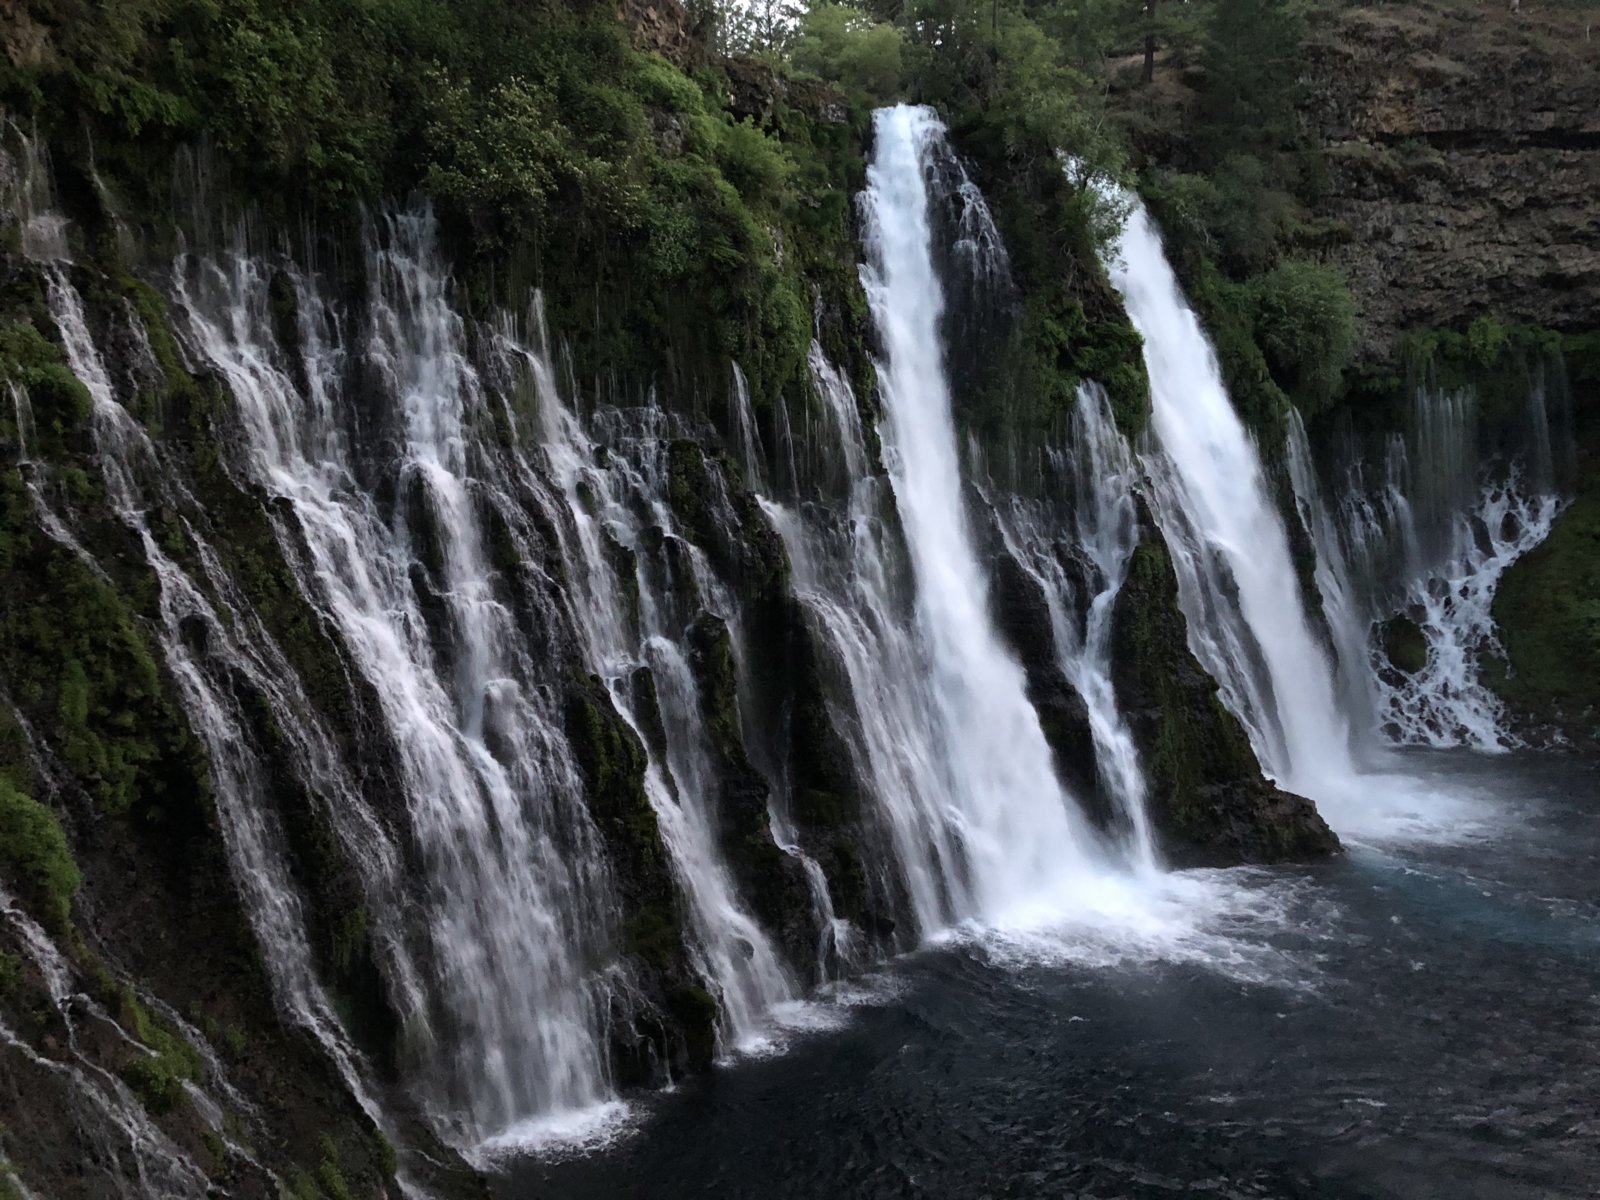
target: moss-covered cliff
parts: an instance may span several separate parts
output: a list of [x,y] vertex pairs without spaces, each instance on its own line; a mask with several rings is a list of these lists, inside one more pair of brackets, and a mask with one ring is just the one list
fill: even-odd
[[1150,535],[1135,550],[1117,604],[1113,663],[1117,691],[1131,731],[1140,745],[1151,795],[1150,814],[1168,858],[1183,865],[1275,861],[1319,856],[1337,850],[1339,842],[1308,799],[1281,790],[1262,778],[1244,728],[1222,703],[1217,685],[1189,650],[1184,622],[1177,605],[1177,582],[1169,555],[1158,536]]

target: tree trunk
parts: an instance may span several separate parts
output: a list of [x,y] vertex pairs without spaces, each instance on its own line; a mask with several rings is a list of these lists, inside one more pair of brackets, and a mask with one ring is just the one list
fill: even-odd
[[1144,9],[1147,25],[1147,29],[1144,45],[1144,56],[1141,83],[1147,85],[1153,81],[1156,46],[1156,40],[1153,22],[1157,0],[1145,0]]

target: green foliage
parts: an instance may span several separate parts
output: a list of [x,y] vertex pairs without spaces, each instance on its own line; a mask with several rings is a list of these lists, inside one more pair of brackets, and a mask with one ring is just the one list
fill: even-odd
[[424,182],[436,198],[469,214],[475,227],[485,232],[525,222],[540,226],[550,222],[552,206],[561,199],[583,218],[616,221],[627,227],[639,220],[640,185],[622,165],[584,154],[571,130],[561,119],[561,107],[549,90],[519,78],[503,82],[483,96],[436,74],[430,82],[430,117],[425,136],[437,149],[428,166]]
[[1408,674],[1416,674],[1427,665],[1427,645],[1425,633],[1416,622],[1405,616],[1396,616],[1383,624],[1380,635],[1386,658],[1397,669]]
[[5,651],[14,700],[43,719],[63,763],[73,771],[108,812],[121,814],[137,808],[152,817],[166,789],[165,775],[172,757],[187,753],[189,738],[165,697],[151,649],[115,590],[65,548],[40,542],[25,565],[49,602],[0,605],[0,647]]
[[322,1158],[317,1170],[317,1179],[327,1200],[352,1200],[352,1194],[340,1168],[338,1147],[329,1135],[323,1134],[321,1140]]
[[665,61],[634,50],[612,4],[487,0],[131,0],[119,5],[22,0],[20,17],[42,30],[38,56],[0,69],[0,99],[38,124],[47,141],[75,149],[93,141],[96,172],[139,210],[162,211],[170,193],[170,154],[204,136],[220,160],[215,179],[222,195],[246,196],[279,222],[313,214],[344,222],[356,207],[421,188],[431,193],[456,255],[466,303],[524,305],[530,285],[545,287],[552,320],[572,342],[581,378],[605,372],[686,395],[725,375],[728,356],[744,363],[758,409],[801,383],[818,278],[848,279],[854,260],[841,154],[854,135],[818,129],[817,108],[849,108],[811,87],[793,90],[807,105],[730,114],[728,81],[714,70],[693,79]]
[[1559,518],[1546,541],[1513,564],[1501,579],[1492,611],[1505,649],[1507,671],[1485,675],[1514,710],[1567,729],[1570,736],[1583,740],[1600,740],[1600,491],[1593,457],[1580,470],[1581,492],[1571,507]]
[[1248,283],[1256,341],[1263,351],[1275,379],[1297,403],[1307,420],[1335,397],[1354,348],[1356,310],[1347,283],[1339,270],[1306,261],[1288,260]]
[[1084,28],[1062,18],[1046,23],[1046,17],[1060,16],[1061,6],[1035,6],[1011,2],[977,7],[962,0],[909,0],[904,9],[905,63],[908,89],[914,99],[936,105],[948,115],[953,130],[975,134],[981,129],[983,140],[1017,164],[1053,160],[1057,153],[1069,153],[1093,170],[1116,175],[1123,152],[1107,129],[1101,110],[1099,83],[1091,73],[1073,64],[1076,57],[1051,35],[1051,28],[1080,31]]
[[1291,401],[1310,417],[1343,394],[1355,342],[1355,307],[1344,278],[1317,260],[1340,230],[1312,218],[1309,209],[1323,185],[1322,159],[1298,126],[1299,71],[1307,25],[1301,0],[1216,0],[1206,7],[1198,98],[1182,159],[1187,170],[1158,169],[1147,172],[1141,190],[1163,230],[1168,254],[1213,343],[1235,406],[1266,444],[1276,444],[1282,435],[1281,422]]
[[[9,952],[0,951],[0,1000],[5,1000],[15,993],[22,983],[24,976],[24,964],[20,956]],[[0,790],[8,785],[0,782]]]
[[859,9],[842,3],[821,3],[813,5],[803,17],[791,57],[796,68],[886,103],[899,95],[903,86],[903,35],[900,29],[886,22],[875,22]]
[[1388,383],[1387,392],[1400,395],[1407,403],[1415,384],[1421,380],[1446,390],[1472,389],[1481,414],[1493,420],[1517,420],[1525,405],[1530,381],[1537,372],[1558,357],[1569,358],[1583,370],[1585,338],[1562,335],[1541,327],[1504,322],[1489,314],[1476,317],[1465,329],[1441,329],[1413,333],[1401,339],[1398,355],[1400,370]]
[[959,147],[973,161],[1010,256],[1021,311],[981,336],[999,340],[971,349],[957,401],[962,420],[991,438],[1033,440],[1059,430],[1082,382],[1093,378],[1106,386],[1122,428],[1134,433],[1143,427],[1149,401],[1139,343],[1103,273],[1099,256],[1124,215],[1092,189],[1069,181],[1061,154],[1075,158],[1080,176],[1122,178],[1123,150],[1104,117],[1099,80],[1100,53],[1118,28],[1119,15],[1104,5],[1032,4],[967,5],[956,0],[912,0],[903,12],[907,85],[912,97],[943,109]]
[[1146,183],[1146,197],[1159,213],[1168,244],[1192,266],[1200,258],[1211,258],[1234,278],[1243,278],[1270,268],[1281,245],[1295,233],[1300,209],[1293,197],[1275,184],[1269,162],[1242,154],[1227,156],[1206,174],[1186,174],[1168,171],[1154,172]]
[[155,1019],[129,988],[120,988],[119,993],[120,1020],[150,1052],[134,1051],[123,1063],[118,1073],[152,1113],[162,1115],[177,1108],[185,1100],[184,1081],[200,1079],[203,1072],[203,1061],[195,1048],[162,1022]]
[[380,1168],[386,1178],[393,1179],[398,1171],[398,1156],[395,1146],[381,1130],[376,1130],[373,1135],[378,1151]]
[[71,901],[83,882],[63,832],[53,813],[0,775],[0,867],[46,926],[60,933],[69,927]]
[[1204,73],[1199,128],[1200,141],[1216,162],[1237,152],[1265,156],[1292,148],[1299,134],[1295,113],[1299,90],[1300,50],[1306,34],[1303,0],[1213,0],[1206,27],[1201,63]]
[[[22,389],[33,417],[31,453],[54,457],[78,445],[92,413],[92,400],[86,388],[69,369],[58,346],[46,339],[31,322],[13,321],[0,326],[0,382]],[[7,396],[6,410],[12,408]]]

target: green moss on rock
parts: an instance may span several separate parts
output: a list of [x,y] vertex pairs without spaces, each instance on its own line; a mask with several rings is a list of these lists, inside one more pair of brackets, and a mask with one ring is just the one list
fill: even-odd
[[812,925],[808,892],[800,863],[774,842],[769,814],[770,786],[751,761],[740,724],[737,674],[730,633],[724,620],[704,612],[689,630],[690,665],[696,680],[702,721],[709,745],[716,782],[715,809],[722,848],[729,864],[762,924],[776,934],[794,962],[807,962],[820,932]]
[[4,776],[0,774],[0,869],[46,926],[63,933],[69,925],[71,903],[83,881],[58,821],[50,810],[13,786]]
[[1415,621],[1404,615],[1398,615],[1385,622],[1380,629],[1381,641],[1386,659],[1396,669],[1407,674],[1416,674],[1427,665],[1428,649],[1425,633]]
[[1151,817],[1167,855],[1179,864],[1261,862],[1321,856],[1337,850],[1339,843],[1308,799],[1279,790],[1263,778],[1243,726],[1222,704],[1216,684],[1188,649],[1185,621],[1178,605],[1177,585],[1168,550],[1145,520],[1143,537],[1130,559],[1127,578],[1116,602],[1112,675],[1123,711],[1145,761]]
[[1575,742],[1591,745],[1600,740],[1600,489],[1595,486],[1596,463],[1591,459],[1583,469],[1584,491],[1556,523],[1546,541],[1512,565],[1501,579],[1492,610],[1506,655],[1505,669],[1487,676],[1499,695],[1524,719],[1561,729]]
[[197,1051],[166,1023],[156,1020],[128,987],[118,988],[119,1020],[149,1051],[130,1048],[118,1073],[152,1113],[163,1115],[176,1109],[186,1098],[184,1082],[201,1078],[204,1065]]

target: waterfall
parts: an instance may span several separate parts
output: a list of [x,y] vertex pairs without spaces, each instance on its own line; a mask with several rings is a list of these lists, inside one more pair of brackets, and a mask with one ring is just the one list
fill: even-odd
[[[1097,772],[1128,832],[1132,862],[1149,871],[1158,859],[1146,809],[1146,784],[1138,748],[1119,711],[1111,676],[1112,615],[1138,535],[1135,492],[1137,473],[1132,451],[1116,427],[1106,395],[1097,385],[1081,387],[1073,415],[1069,450],[1046,449],[1039,476],[1071,485],[1069,516],[1051,506],[1013,496],[994,510],[1009,553],[1040,587],[1048,605],[1059,667],[1084,701],[1095,750]],[[1063,529],[1075,535],[1068,547],[1060,544]]]
[[[559,388],[541,312],[535,312],[531,347],[506,337],[501,348],[522,361],[535,383],[540,439],[550,475],[566,504],[575,536],[563,555],[572,568],[570,601],[587,647],[587,660],[604,682],[615,704],[650,751],[645,786],[690,910],[694,963],[719,1000],[719,1035],[724,1052],[758,1045],[769,1009],[797,993],[775,946],[745,905],[718,847],[713,773],[698,687],[687,658],[686,632],[710,597],[700,585],[709,576],[699,551],[678,535],[667,499],[671,415],[659,408],[605,412],[599,439],[590,436]],[[734,625],[738,617],[726,599],[718,616]],[[749,407],[741,373],[735,371],[735,394]],[[641,708],[647,705],[659,723],[659,739]],[[737,422],[754,446],[753,422]],[[637,597],[637,610],[630,613],[628,597]],[[747,467],[760,462],[751,448]]]
[[[1302,427],[1291,417],[1287,467],[1300,515],[1317,549],[1316,583],[1340,665],[1341,684],[1310,626],[1284,526],[1255,445],[1232,408],[1213,353],[1178,286],[1147,213],[1136,200],[1108,269],[1143,340],[1153,399],[1153,446],[1146,458],[1152,507],[1173,555],[1192,650],[1218,682],[1225,702],[1245,724],[1263,768],[1284,786],[1313,797],[1338,832],[1360,836],[1449,838],[1459,832],[1469,806],[1401,765],[1369,731],[1376,722],[1400,742],[1494,746],[1503,742],[1500,707],[1477,678],[1479,656],[1494,645],[1490,603],[1504,567],[1545,535],[1559,507],[1549,489],[1530,488],[1516,463],[1482,479],[1462,399],[1424,390],[1417,401],[1414,442],[1391,438],[1380,487],[1369,488],[1358,456],[1343,500],[1326,505]],[[1415,616],[1427,639],[1427,666],[1408,681],[1382,669],[1375,622],[1399,610]],[[1553,476],[1564,450],[1540,447],[1536,430],[1534,461]]]
[[[486,455],[477,422],[485,418],[484,386],[467,359],[462,322],[451,310],[426,211],[388,217],[365,234],[369,293],[360,322],[347,326],[310,276],[292,272],[298,314],[299,362],[271,339],[269,270],[245,253],[181,258],[172,284],[197,353],[227,381],[243,427],[242,467],[274,499],[273,522],[302,591],[326,613],[377,698],[397,759],[409,832],[422,864],[418,920],[387,931],[420,964],[425,982],[396,989],[413,1005],[405,1017],[420,1090],[447,1136],[468,1147],[528,1125],[529,1136],[562,1134],[562,1113],[578,1126],[614,1112],[600,1039],[615,902],[550,688],[550,650],[522,629],[489,561],[487,514],[496,512],[512,538],[527,519],[483,478]],[[379,437],[388,453],[371,455]]]
[[[91,996],[72,987],[73,969],[41,928],[16,907],[11,896],[0,887],[0,930],[43,978],[52,1013],[59,1021],[65,1045],[49,1056],[36,1052],[30,1044],[0,1020],[0,1048],[15,1059],[16,1087],[31,1076],[57,1084],[78,1101],[71,1114],[73,1135],[79,1139],[84,1160],[121,1164],[121,1173],[106,1175],[105,1182],[119,1200],[159,1197],[165,1200],[201,1200],[210,1194],[209,1182],[185,1152],[154,1121],[128,1086],[114,1073],[96,1064],[79,1047],[79,1028],[93,1029],[96,1037],[104,1036],[96,1026],[109,1029],[143,1053],[148,1048],[128,1037]],[[5,1164],[0,1164],[0,1193],[32,1195]],[[212,1131],[221,1134],[222,1122],[212,1123]],[[229,1140],[230,1153],[242,1150]]]
[[[1342,493],[1334,506],[1325,505],[1305,432],[1297,417],[1290,422],[1289,461],[1297,500],[1319,556],[1317,582],[1336,642],[1345,688],[1366,702],[1358,711],[1371,729],[1402,745],[1465,746],[1494,751],[1515,744],[1502,703],[1481,681],[1483,658],[1499,650],[1491,608],[1499,580],[1509,566],[1545,538],[1562,507],[1557,488],[1570,441],[1547,405],[1544,371],[1530,381],[1526,446],[1499,444],[1486,456],[1480,452],[1475,394],[1423,385],[1415,393],[1409,430],[1387,437],[1378,473],[1369,471],[1358,451],[1351,449]],[[1396,617],[1415,624],[1426,658],[1415,670],[1391,662],[1383,644],[1383,624]]]
[[758,486],[763,476],[764,458],[752,406],[747,379],[741,367],[736,361],[732,367],[732,385],[729,398],[729,427],[746,480],[753,487]]
[[1151,386],[1155,452],[1148,458],[1151,502],[1173,555],[1192,649],[1218,682],[1231,709],[1244,721],[1264,769],[1284,786],[1321,798],[1351,782],[1355,774],[1347,719],[1338,702],[1331,667],[1306,618],[1283,520],[1276,507],[1255,445],[1233,409],[1214,354],[1163,253],[1159,237],[1143,206],[1135,201],[1107,267],[1144,342],[1144,355]]
[[1309,534],[1316,552],[1315,581],[1333,642],[1344,703],[1357,731],[1366,732],[1377,727],[1379,703],[1378,684],[1371,667],[1371,619],[1363,597],[1357,594],[1335,516],[1324,499],[1303,421],[1297,411],[1290,412],[1287,465],[1300,520]]
[[788,549],[797,594],[821,640],[843,676],[843,697],[835,700],[834,722],[854,735],[848,739],[858,776],[864,781],[888,830],[894,871],[886,878],[878,866],[881,891],[904,890],[918,937],[933,934],[957,918],[958,834],[950,815],[959,809],[954,780],[938,735],[939,719],[922,644],[912,625],[910,591],[904,579],[904,551],[894,536],[893,498],[883,479],[872,470],[857,402],[848,382],[813,342],[808,363],[826,427],[812,436],[838,449],[846,492],[842,512],[825,503],[812,503],[803,512],[767,500],[765,508]]
[[860,273],[883,349],[877,370],[886,414],[879,432],[915,579],[917,628],[926,643],[930,713],[947,778],[949,842],[960,859],[943,867],[954,916],[1002,922],[1020,914],[1091,868],[1093,838],[1075,803],[1056,780],[1049,747],[1027,696],[1022,668],[1000,645],[988,607],[987,581],[978,560],[963,503],[951,401],[940,337],[944,291],[934,266],[930,182],[948,152],[942,127],[930,109],[899,106],[876,113],[874,149],[861,202],[868,261]]
[[[107,495],[120,520],[138,536],[146,562],[159,582],[159,643],[194,728],[208,751],[219,818],[235,881],[275,987],[275,999],[291,1021],[308,1030],[340,1073],[347,1088],[380,1128],[388,1126],[359,1058],[315,975],[298,894],[287,872],[287,854],[267,800],[272,768],[250,737],[233,681],[242,678],[257,695],[267,698],[281,723],[291,767],[308,788],[339,807],[375,876],[392,878],[397,869],[392,845],[356,800],[326,732],[302,716],[312,709],[282,654],[237,592],[204,536],[200,505],[174,477],[145,431],[117,400],[109,372],[91,337],[82,303],[63,259],[42,260],[47,302],[73,372],[86,387],[93,403],[92,432]],[[193,576],[168,553],[149,525],[147,512],[158,506],[174,512],[195,551],[199,573]],[[136,1146],[165,1144],[125,1114],[115,1120]],[[76,552],[84,553],[59,514],[46,513],[40,524]],[[94,1095],[80,1084],[79,1090],[108,1115],[108,1097]],[[33,249],[64,250],[65,240],[31,243]],[[163,1173],[170,1177],[179,1165],[164,1161]]]

